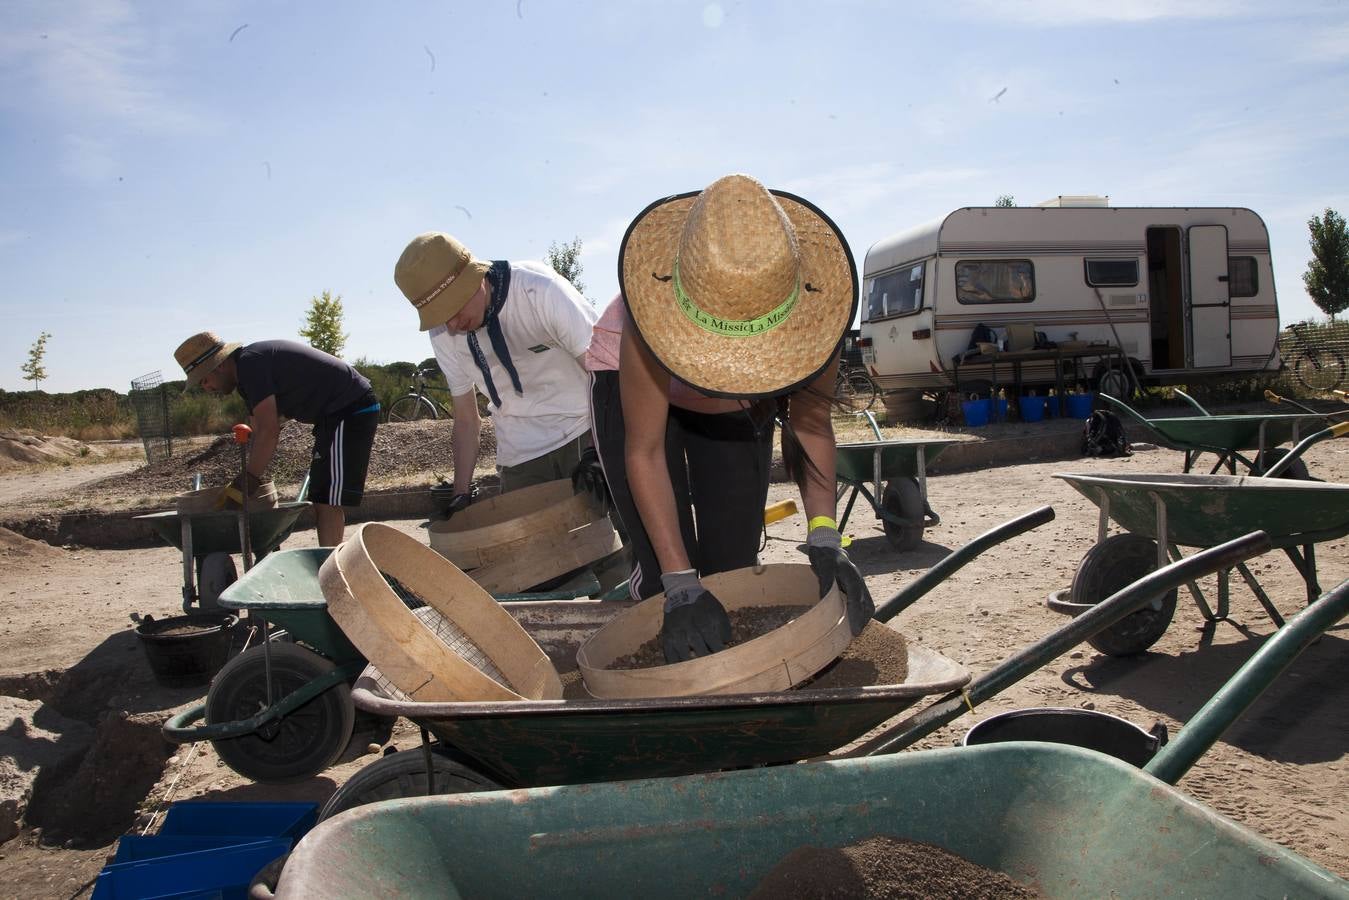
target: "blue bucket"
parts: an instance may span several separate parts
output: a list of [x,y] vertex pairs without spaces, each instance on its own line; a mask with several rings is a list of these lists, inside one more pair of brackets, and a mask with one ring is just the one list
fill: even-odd
[[966,425],[972,427],[988,425],[991,404],[988,398],[970,401],[962,401],[962,412]]
[[1075,394],[1067,396],[1067,413],[1069,417],[1077,419],[1085,419],[1090,418],[1094,403],[1094,394]]
[[1022,396],[1019,403],[1020,415],[1023,422],[1038,422],[1044,418],[1046,405],[1044,397],[1034,396]]

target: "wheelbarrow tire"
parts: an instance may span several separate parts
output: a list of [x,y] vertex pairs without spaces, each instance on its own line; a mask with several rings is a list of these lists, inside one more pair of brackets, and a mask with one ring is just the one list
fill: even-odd
[[919,524],[913,525],[902,525],[882,518],[883,528],[889,543],[897,550],[908,551],[915,549],[921,544],[924,527],[924,506],[917,480],[905,477],[893,479],[886,483],[881,509],[888,514]]
[[200,605],[203,611],[219,609],[218,601],[220,594],[238,579],[237,571],[232,555],[224,552],[215,552],[199,558],[197,571]]
[[[1283,448],[1271,448],[1263,451],[1257,456],[1253,474],[1258,476],[1267,471],[1284,458],[1290,451]],[[1277,477],[1298,480],[1319,480],[1313,479],[1304,460],[1300,458],[1295,460]]]
[[[1108,598],[1157,568],[1157,545],[1153,540],[1137,534],[1123,533],[1110,536],[1090,549],[1079,564],[1073,578],[1069,598],[1072,603],[1094,605]],[[1177,601],[1177,590],[1173,588],[1152,604],[1126,617],[1114,625],[1088,638],[1090,644],[1104,654],[1118,657],[1135,655],[1145,651],[1161,638],[1173,618]]]
[[[427,786],[425,756],[419,747],[392,753],[364,767],[348,779],[327,801],[317,815],[320,822],[341,812],[363,805],[386,800],[427,796]],[[435,795],[443,795],[498,790],[502,786],[450,756],[441,748],[432,746],[431,757],[435,780]]]
[[[268,723],[255,732],[237,737],[211,741],[219,757],[234,771],[258,783],[279,784],[304,780],[328,767],[347,746],[352,735],[355,711],[348,685],[340,682],[279,719]],[[267,707],[265,648],[257,645],[229,661],[215,676],[208,691],[205,716],[207,724],[247,720]],[[335,664],[304,648],[291,643],[275,641],[271,643],[272,697],[275,702],[335,669]]]

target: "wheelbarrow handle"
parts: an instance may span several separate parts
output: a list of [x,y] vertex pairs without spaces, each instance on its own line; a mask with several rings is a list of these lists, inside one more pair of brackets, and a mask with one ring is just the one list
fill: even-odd
[[1277,478],[1296,460],[1300,458],[1310,446],[1323,440],[1349,435],[1349,422],[1340,422],[1312,434],[1298,442],[1290,451],[1283,456],[1262,475],[1267,478]]
[[1349,612],[1349,580],[1346,580],[1289,620],[1246,662],[1190,720],[1176,737],[1144,767],[1144,771],[1173,786],[1191,767],[1276,679],[1306,647]]
[[989,699],[1068,651],[1086,639],[1115,624],[1173,588],[1223,569],[1228,569],[1271,548],[1271,540],[1265,532],[1257,531],[1176,561],[1137,580],[974,680],[964,690],[947,695],[900,723],[888,733],[868,741],[864,755],[878,755],[902,750],[949,723],[977,704]]
[[952,552],[888,600],[878,606],[873,616],[879,622],[888,622],[927,593],[934,587],[987,549],[1055,519],[1053,507],[1046,505],[1002,524],[977,537],[962,547]]

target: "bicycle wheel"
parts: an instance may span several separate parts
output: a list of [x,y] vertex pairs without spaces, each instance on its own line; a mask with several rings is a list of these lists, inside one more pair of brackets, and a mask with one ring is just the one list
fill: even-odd
[[879,388],[870,375],[863,370],[853,369],[847,375],[847,381],[852,397],[852,404],[854,409],[859,412],[869,410],[873,407],[879,396]]
[[1329,392],[1344,382],[1346,365],[1344,359],[1337,351],[1326,349],[1312,349],[1299,356],[1294,363],[1293,369],[1295,377],[1308,389],[1319,392]]
[[433,403],[425,397],[413,393],[397,399],[389,408],[387,421],[392,422],[412,421],[438,418],[438,413]]

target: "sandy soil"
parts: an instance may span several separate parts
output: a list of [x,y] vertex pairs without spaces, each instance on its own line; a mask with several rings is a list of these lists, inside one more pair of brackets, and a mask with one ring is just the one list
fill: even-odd
[[[1078,562],[1095,541],[1097,509],[1052,475],[1054,471],[1179,472],[1180,453],[1152,449],[1127,458],[1024,465],[935,477],[929,483],[931,506],[943,517],[916,552],[893,551],[864,504],[855,510],[848,529],[856,538],[851,553],[880,603],[946,554],[991,527],[1041,504],[1052,504],[1058,515],[1052,523],[992,549],[941,585],[891,623],[908,638],[983,673],[1064,622],[1043,603],[1050,592],[1067,586]],[[130,614],[171,615],[180,609],[181,564],[177,549],[104,551],[33,549],[18,539],[0,547],[0,693],[63,703],[61,713],[92,722],[110,706],[159,717],[203,696],[201,689],[157,690],[139,650]],[[1179,783],[1180,789],[1223,815],[1345,877],[1349,877],[1349,682],[1342,677],[1349,636],[1346,621],[1309,648]],[[1194,604],[1182,592],[1174,623],[1150,653],[1133,659],[1110,659],[1084,644],[918,744],[915,749],[952,746],[978,717],[1025,706],[1075,706],[1112,712],[1146,728],[1159,719],[1174,734],[1275,629],[1247,590],[1234,585],[1231,620],[1206,628]],[[137,832],[152,828],[167,802],[186,799],[322,799],[373,756],[362,755],[301,784],[280,789],[251,784],[225,767],[204,742],[173,753],[145,797],[127,799]],[[61,829],[48,827],[0,845],[0,876],[15,893],[67,897],[83,891],[114,849],[113,837],[77,837],[65,848]],[[1286,616],[1304,604],[1303,582],[1282,553],[1258,558],[1251,567]],[[799,561],[805,523],[799,514],[770,526],[765,560]],[[1349,441],[1315,446],[1306,458],[1314,474],[1337,482],[1349,482]],[[1349,539],[1318,546],[1322,585],[1328,588],[1349,577]],[[397,747],[416,747],[417,730],[404,721],[392,740]],[[313,546],[313,531],[291,537],[286,547]],[[796,496],[790,485],[773,485],[770,501]],[[420,536],[419,522],[391,523]]]

